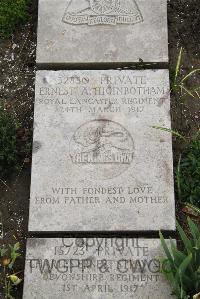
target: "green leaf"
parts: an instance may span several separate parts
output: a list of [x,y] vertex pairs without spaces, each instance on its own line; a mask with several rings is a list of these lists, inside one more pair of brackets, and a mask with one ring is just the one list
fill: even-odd
[[170,261],[171,267],[174,267],[174,263],[173,258],[166,243],[164,238],[161,232],[159,232],[159,234],[162,246],[169,261]]
[[173,254],[174,258],[174,262],[176,266],[180,265],[185,259],[187,256],[182,252],[178,250],[174,244],[174,242],[170,239],[171,246],[171,250]]
[[181,61],[182,59],[183,48],[182,46],[179,52],[178,58],[175,71],[174,84],[175,85],[176,85],[177,79],[180,72]]
[[14,246],[14,250],[17,251],[20,249],[20,243],[18,241]]
[[181,139],[187,140],[186,139],[183,135],[182,135],[176,131],[172,130],[171,129],[159,126],[152,126],[152,128],[158,129],[162,131],[168,132]]
[[199,214],[200,214],[200,209],[197,207],[189,203],[187,203],[186,206],[190,207],[192,209]]
[[194,98],[195,98],[195,95],[188,89],[183,85],[180,85],[180,86],[186,93]]
[[[192,254],[190,254],[181,264],[179,267],[179,268],[176,275],[179,276],[180,281],[181,285],[181,298],[185,298],[184,297],[186,294],[185,289],[186,287],[189,288],[191,284],[191,281],[188,276],[185,275],[185,272],[188,267],[190,264],[192,260]],[[186,284],[187,282],[187,286]],[[189,273],[188,274],[189,276]]]
[[184,77],[181,81],[182,82],[183,82],[189,78],[191,76],[197,72],[200,72],[200,69],[196,69],[192,71]]
[[181,156],[180,154],[178,163],[177,168],[176,178],[177,180],[177,186],[179,198],[180,202],[181,200],[181,170],[180,166],[181,160]]
[[190,254],[190,255],[185,258],[185,259],[181,264],[178,269],[178,270],[180,277],[182,277],[190,263],[191,263],[192,259],[192,254]]
[[176,294],[177,298],[178,298],[181,292],[181,290],[179,284],[177,284],[177,281],[176,283],[175,278],[172,272],[168,273],[166,273],[165,276],[167,280],[168,280],[172,287],[173,292]]
[[198,228],[192,220],[188,217],[188,219],[187,219],[189,227],[193,237],[195,240],[196,242],[200,237],[200,232]]
[[10,275],[9,277],[11,281],[14,285],[17,285],[21,283],[22,282],[22,278],[21,280],[18,276],[14,275]]
[[188,238],[187,236],[179,224],[177,220],[176,224],[177,222],[177,228],[181,238],[184,244],[186,249],[189,254],[193,252],[193,248],[192,243]]
[[5,248],[1,248],[3,249],[0,249],[0,257],[4,257],[5,253],[9,250]]
[[184,247],[183,251],[178,250],[175,244],[172,239],[170,239],[171,247],[171,252],[169,249],[166,242],[161,232],[160,237],[162,245],[167,257],[165,261],[166,268],[163,262],[162,272],[170,283],[172,287],[174,293],[178,299],[191,299],[191,293],[197,293],[200,289],[200,247],[198,247],[200,244],[200,239],[199,232],[198,228],[193,221],[188,218],[188,223],[190,228],[192,232],[192,237],[193,238],[189,239],[177,221],[177,228],[183,242]]

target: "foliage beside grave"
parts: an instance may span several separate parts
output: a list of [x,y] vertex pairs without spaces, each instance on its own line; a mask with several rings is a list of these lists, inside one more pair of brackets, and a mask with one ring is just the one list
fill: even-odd
[[[177,186],[179,198],[181,202],[188,203],[193,206],[200,208],[200,131],[189,139],[179,133],[180,132],[171,131],[173,135],[179,138],[184,142],[185,150],[181,153],[177,169],[176,176]],[[200,87],[199,85],[191,87],[187,84],[190,79],[195,78],[200,75],[200,69],[194,69],[190,71],[185,75],[182,75],[181,72],[183,56],[183,49],[181,46],[179,53],[175,70],[171,83],[172,89],[174,93],[176,98],[182,103],[187,95],[191,100],[199,100],[200,98],[199,89],[200,91]]]
[[19,125],[8,112],[4,110],[4,108],[0,106],[0,178],[1,178],[8,174],[10,170],[16,167],[17,159],[17,130],[19,126]]
[[0,3],[0,37],[9,37],[14,31],[16,27],[20,24],[24,23],[27,17],[27,6],[28,0],[1,0]]
[[20,249],[20,244],[16,243],[13,247],[10,243],[7,247],[6,245],[0,246],[0,288],[1,286],[0,292],[2,291],[5,299],[14,299],[13,295],[12,297],[13,292],[16,287],[16,286],[20,284],[22,280],[18,277],[18,273],[14,273],[14,270],[16,261],[21,255],[19,251]]
[[0,105],[0,179],[4,178],[10,174],[14,171],[18,170],[23,167],[24,163],[29,163],[30,161],[29,156],[31,152],[31,146],[32,142],[31,131],[22,127],[22,124],[15,120],[15,119],[11,113],[7,111]]
[[200,86],[193,86],[191,89],[187,84],[189,80],[200,74],[200,69],[194,69],[187,73],[185,76],[181,74],[182,61],[183,57],[183,50],[182,46],[179,52],[179,53],[175,70],[172,74],[171,82],[171,86],[172,90],[175,94],[178,100],[180,101],[186,97],[184,96],[189,96],[194,99],[198,98],[199,99],[200,99],[199,90],[200,90]]
[[[176,174],[177,192],[178,190],[179,199],[182,203],[187,204],[189,208],[200,214],[200,130],[194,135],[188,138],[175,130],[172,130],[168,128],[156,126],[152,127],[170,133],[175,137],[181,140],[184,147],[185,148],[181,154],[177,168]],[[182,69],[183,52],[183,48],[181,46],[177,60],[176,66],[174,70],[171,75],[171,87],[175,97],[178,102],[183,103],[186,97],[188,97],[192,100],[199,100],[200,98],[199,89],[200,91],[200,86],[189,87],[188,82],[196,77],[200,75],[200,69],[194,69],[190,71],[185,75],[182,75],[181,69]]]
[[189,208],[194,209],[200,215],[200,130],[195,135],[190,138],[185,137],[178,132],[167,128],[157,126],[153,126],[153,128],[161,130],[166,132],[170,132],[174,136],[179,139],[183,140],[184,146],[184,150],[180,155],[179,161],[176,172],[176,182],[177,190],[180,202],[185,204],[189,204]]
[[176,177],[178,189],[179,197],[182,203],[183,202],[189,203],[193,205],[194,205],[200,209],[200,132],[198,132],[197,136],[191,140],[191,141],[186,147],[186,148],[180,157],[179,162],[177,169]]
[[165,266],[163,270],[163,273],[171,285],[173,290],[173,294],[179,299],[192,299],[198,298],[200,290],[200,231],[194,222],[188,217],[188,223],[191,235],[191,238],[189,238],[179,224],[177,222],[177,228],[182,241],[184,246],[183,250],[178,250],[175,245],[171,239],[171,248],[169,248],[161,232],[160,237],[162,245],[166,255],[166,260],[162,262],[164,262]]

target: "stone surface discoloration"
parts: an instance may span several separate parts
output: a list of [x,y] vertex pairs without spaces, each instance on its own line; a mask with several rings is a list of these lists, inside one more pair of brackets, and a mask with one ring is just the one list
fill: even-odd
[[66,298],[75,299],[148,299],[172,299],[171,290],[164,277],[159,271],[165,267],[160,262],[160,258],[164,256],[159,239],[135,239],[121,238],[117,239],[105,238],[82,238],[80,239],[41,239],[28,240],[27,247],[24,293],[23,299],[62,299]]
[[34,143],[40,145],[33,153],[29,231],[108,231],[175,230],[172,149],[171,134],[151,127],[158,126],[170,128],[171,124],[170,119],[169,75],[167,70],[123,71],[38,71],[36,81],[35,120]]
[[39,0],[39,7],[38,42],[37,49],[37,64],[42,65],[54,65],[65,66],[69,64],[80,64],[117,63],[122,64],[142,61],[147,62],[168,62],[168,44],[167,21],[167,0],[153,0],[149,1],[143,0],[115,0],[111,1],[81,0]]

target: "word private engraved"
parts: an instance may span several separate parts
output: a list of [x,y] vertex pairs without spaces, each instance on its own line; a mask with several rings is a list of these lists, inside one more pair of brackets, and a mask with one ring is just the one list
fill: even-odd
[[74,24],[78,25],[82,24],[95,25],[99,25],[103,24],[107,25],[126,24],[134,24],[142,22],[143,18],[141,13],[135,0],[71,0],[69,3],[63,18],[63,22],[70,24]]
[[98,178],[105,179],[117,176],[123,172],[131,163],[133,159],[134,153],[134,145],[133,140],[130,134],[124,127],[117,123],[112,121],[103,119],[100,119],[87,122],[78,128],[74,134],[70,143],[70,154],[72,162],[77,165],[81,166],[94,177],[96,174]]

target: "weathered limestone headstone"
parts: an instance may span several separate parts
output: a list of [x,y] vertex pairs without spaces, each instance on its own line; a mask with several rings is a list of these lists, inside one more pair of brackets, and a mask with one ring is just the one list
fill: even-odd
[[109,71],[37,71],[36,86],[34,137],[29,229],[36,232],[77,231],[110,231],[175,230],[172,149],[171,134],[152,127],[159,126],[170,128],[170,112],[169,75],[167,70],[122,71],[116,70]]
[[166,265],[161,263],[160,259],[163,255],[159,239],[120,239],[84,238],[82,239],[29,239],[27,245],[27,252],[25,276],[24,299],[112,299],[123,299],[127,298],[142,299],[168,299],[172,298],[170,288],[160,271],[166,269]]
[[147,62],[168,62],[168,44],[167,21],[167,0],[112,0],[108,1],[90,0],[39,0],[39,7],[38,42],[37,49],[37,64],[44,68],[49,67],[54,65],[63,66],[70,64],[76,65],[92,63],[98,64],[99,63],[130,63],[142,61]]
[[159,260],[163,255],[161,248],[160,241],[155,239],[136,239],[82,238],[80,239],[29,239],[27,245],[27,251],[25,277],[24,295],[24,299],[62,299],[66,298],[75,299],[118,299],[132,298],[137,299],[172,299],[171,290],[160,271],[166,269],[166,265]]

